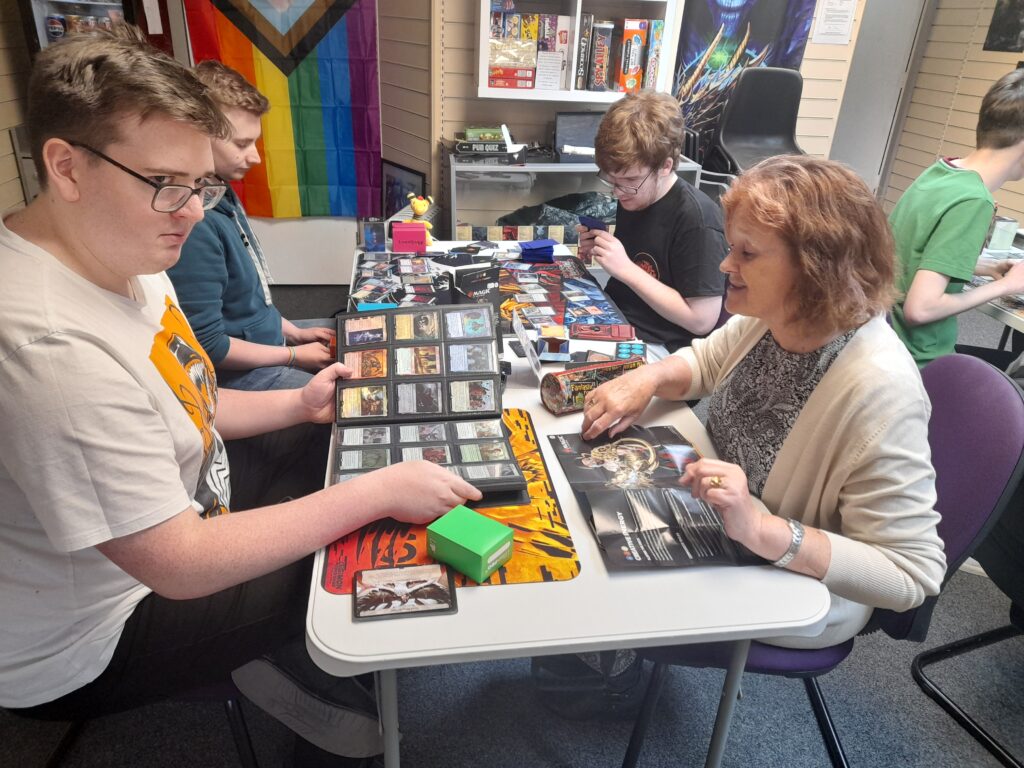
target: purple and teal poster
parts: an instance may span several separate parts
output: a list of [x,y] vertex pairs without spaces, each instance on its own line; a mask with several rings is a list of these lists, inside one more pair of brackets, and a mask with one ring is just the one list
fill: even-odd
[[700,158],[704,155],[714,135],[723,106],[740,72],[747,66],[768,66],[795,69],[800,68],[811,24],[816,0],[690,0],[686,4],[681,26],[672,91],[681,104],[687,127],[699,132]]

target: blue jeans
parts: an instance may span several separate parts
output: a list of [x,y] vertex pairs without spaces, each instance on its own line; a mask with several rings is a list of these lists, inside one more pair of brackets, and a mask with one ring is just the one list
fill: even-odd
[[[284,366],[268,366],[247,370],[217,370],[218,386],[248,391],[260,391],[301,388],[311,379],[314,374],[303,369]],[[292,321],[294,325],[305,328],[314,327],[335,328],[338,322],[333,318]]]

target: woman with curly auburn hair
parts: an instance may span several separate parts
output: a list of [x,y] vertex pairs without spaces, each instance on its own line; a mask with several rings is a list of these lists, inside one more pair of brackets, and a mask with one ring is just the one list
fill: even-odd
[[936,529],[935,482],[927,437],[930,406],[915,363],[883,316],[893,301],[894,247],[883,211],[863,182],[845,165],[804,156],[781,156],[764,161],[742,175],[723,198],[730,251],[720,267],[728,279],[726,308],[735,315],[723,328],[655,364],[642,367],[596,389],[586,399],[583,437],[619,433],[638,418],[654,395],[681,401],[710,394],[707,428],[719,459],[703,459],[688,466],[682,482],[721,513],[729,536],[773,564],[822,580],[833,596],[826,630],[817,638],[776,638],[771,643],[820,648],[844,641],[863,629],[874,607],[904,611],[938,592],[945,569],[943,546]]

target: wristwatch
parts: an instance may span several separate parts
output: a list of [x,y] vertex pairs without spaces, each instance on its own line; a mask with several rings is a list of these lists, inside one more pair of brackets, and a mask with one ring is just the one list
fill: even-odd
[[783,568],[791,562],[799,550],[804,538],[804,527],[799,521],[792,519],[785,519],[792,533],[792,538],[789,546],[785,553],[777,560],[772,563],[774,566]]

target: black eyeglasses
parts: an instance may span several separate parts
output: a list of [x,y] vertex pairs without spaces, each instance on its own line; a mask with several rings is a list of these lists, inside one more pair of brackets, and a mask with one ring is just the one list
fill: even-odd
[[621,194],[630,195],[635,195],[653,173],[655,169],[653,167],[640,183],[636,187],[621,184],[614,182],[607,178],[603,172],[598,172],[597,176],[599,181],[614,191],[618,190]]
[[151,204],[153,210],[163,213],[173,213],[184,207],[194,195],[198,196],[203,210],[209,210],[216,206],[226,193],[227,185],[220,183],[209,183],[195,188],[185,185],[158,183],[129,168],[96,149],[83,143],[69,142],[72,146],[86,150],[128,174],[154,188],[155,192]]

